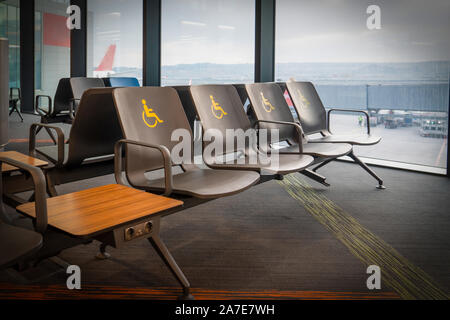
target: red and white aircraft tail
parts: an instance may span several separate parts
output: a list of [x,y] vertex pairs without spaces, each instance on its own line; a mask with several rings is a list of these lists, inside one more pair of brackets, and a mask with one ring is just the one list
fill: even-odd
[[113,67],[116,50],[116,45],[114,44],[109,46],[107,50],[105,55],[99,65],[94,71],[93,73],[94,77],[106,77],[115,73],[113,70]]

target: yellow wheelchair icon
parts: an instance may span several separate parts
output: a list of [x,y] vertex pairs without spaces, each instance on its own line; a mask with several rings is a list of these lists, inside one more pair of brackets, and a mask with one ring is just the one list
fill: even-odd
[[[149,108],[146,103],[146,100],[144,99],[143,98],[142,102],[144,110],[142,114],[142,117],[144,122],[148,127],[153,128],[159,123],[163,123],[164,121],[160,119],[159,118],[156,113],[153,112],[153,109]],[[151,124],[145,119],[147,118],[148,119],[153,118],[153,124]]]
[[264,106],[265,111],[269,113],[273,110],[275,110],[275,108],[267,98],[265,98],[263,93],[261,92],[260,92]]
[[303,107],[309,107],[310,103],[306,97],[304,97],[304,95],[300,92],[301,91],[297,89],[297,93],[300,98],[301,99],[303,103]]
[[[219,104],[220,103],[215,102],[214,98],[211,94],[210,97],[212,103],[211,108],[212,114],[213,114],[215,118],[220,119],[218,120],[222,119],[224,115],[228,115],[227,114]],[[218,110],[219,114],[218,116],[217,112]]]

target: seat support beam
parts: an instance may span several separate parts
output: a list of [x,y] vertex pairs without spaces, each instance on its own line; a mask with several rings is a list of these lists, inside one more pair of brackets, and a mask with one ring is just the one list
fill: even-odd
[[354,162],[358,164],[373,177],[377,180],[379,184],[378,185],[376,188],[379,189],[383,189],[387,188],[383,185],[383,180],[372,170],[361,160],[353,153],[353,151],[347,155],[354,160]]
[[331,158],[331,159],[326,160],[322,162],[311,170],[314,172],[315,172],[320,168],[326,165],[334,160],[335,160],[335,158]]
[[300,173],[317,182],[325,186],[329,187],[331,185],[326,182],[326,177],[323,176],[319,174],[308,169],[307,169],[300,171]]
[[194,300],[194,298],[190,292],[190,284],[186,277],[178,265],[168,249],[160,237],[159,231],[160,219],[154,221],[155,229],[154,233],[148,240],[160,257],[176,279],[182,287],[183,291],[183,295],[178,298],[181,300]]

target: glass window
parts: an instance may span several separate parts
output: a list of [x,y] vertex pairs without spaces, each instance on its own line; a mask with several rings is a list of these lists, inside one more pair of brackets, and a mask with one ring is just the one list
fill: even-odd
[[19,0],[8,0],[0,3],[0,37],[5,37],[8,39],[9,53],[9,87],[20,88],[20,27]]
[[88,13],[87,30],[88,34],[87,53],[87,75],[97,77],[136,77],[142,84],[143,47],[142,46],[143,35],[142,31],[143,27],[143,0],[88,0]]
[[248,83],[254,81],[255,0],[164,0],[162,4],[162,85],[178,85],[216,83]]
[[0,3],[0,37],[6,38],[7,20],[7,9],[6,4],[2,3]]
[[[276,27],[276,81],[286,81],[290,79],[313,82],[326,108],[364,109],[370,111],[372,132],[382,137],[380,144],[369,147],[355,147],[355,153],[362,156],[441,168],[445,168],[447,161],[447,148],[449,93],[450,43],[448,34],[450,5],[449,0],[432,0],[425,2],[418,0],[368,1],[352,0],[338,1],[277,0]],[[358,133],[366,131],[366,120],[360,121],[357,114],[336,113],[331,118],[331,131],[338,133]]]
[[[53,100],[59,80],[62,78],[70,76],[70,31],[66,25],[67,16],[66,11],[68,6],[70,5],[69,0],[35,0],[35,95],[49,95]],[[47,103],[47,99],[42,99],[41,106],[44,110]]]

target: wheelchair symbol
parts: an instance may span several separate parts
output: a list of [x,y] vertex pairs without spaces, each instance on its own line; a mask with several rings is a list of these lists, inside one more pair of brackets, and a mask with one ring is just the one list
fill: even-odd
[[303,103],[303,107],[309,107],[310,103],[304,96],[300,91],[300,90],[297,89],[297,93],[300,98],[301,99]]
[[263,93],[261,92],[260,92],[264,106],[265,111],[269,113],[273,110],[275,110],[275,106],[274,108],[273,106],[269,100],[265,98]]
[[[146,103],[146,100],[144,99],[143,98],[142,102],[144,110],[142,114],[142,117],[144,122],[148,127],[153,128],[159,123],[163,123],[164,121],[160,119],[159,118],[156,113],[153,112],[153,109],[149,108]],[[153,118],[153,124],[151,124],[145,119],[147,118],[148,119]]]
[[[219,104],[220,103],[215,102],[214,98],[211,94],[210,97],[212,103],[211,108],[212,114],[213,114],[215,118],[220,119],[218,120],[222,119],[224,115],[228,115],[227,114]],[[219,114],[218,116],[217,112],[218,110]]]

